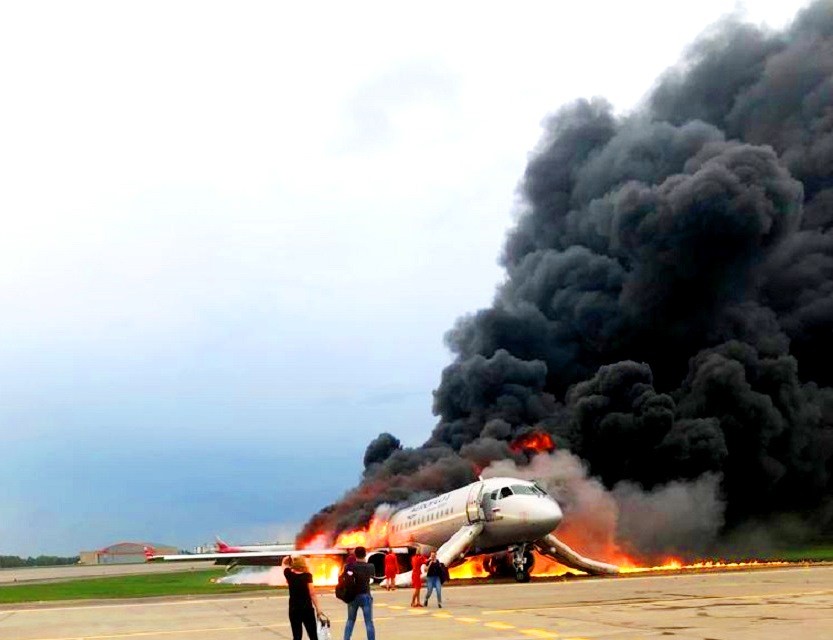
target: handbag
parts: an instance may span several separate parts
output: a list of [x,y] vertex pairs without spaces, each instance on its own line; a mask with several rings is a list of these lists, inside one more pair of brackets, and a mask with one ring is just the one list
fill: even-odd
[[318,640],[332,640],[330,619],[322,613],[319,613],[317,620],[317,630]]

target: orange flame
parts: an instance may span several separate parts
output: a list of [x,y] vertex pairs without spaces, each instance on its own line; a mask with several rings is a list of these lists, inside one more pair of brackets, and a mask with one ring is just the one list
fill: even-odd
[[388,545],[388,520],[374,516],[366,528],[340,533],[336,540],[335,546],[341,548],[353,548],[357,546],[363,546],[367,548],[378,548]]
[[330,543],[328,537],[325,533],[320,533],[313,536],[313,537],[299,545],[299,549],[323,549],[329,547]]
[[449,578],[453,580],[460,579],[465,579],[486,577],[489,575],[483,565],[483,557],[475,557],[465,560],[464,562],[449,569]]
[[677,570],[678,571],[713,569],[726,569],[768,567],[788,566],[793,563],[782,561],[760,561],[756,560],[740,562],[730,561],[715,561],[709,560],[690,563],[686,564],[682,561],[678,559],[669,559],[660,565],[649,567],[624,567],[620,568],[620,573],[628,573]]
[[318,557],[308,557],[307,562],[308,566],[313,578],[313,584],[317,586],[333,586],[337,584],[342,565],[342,559],[334,557],[322,556]]
[[369,549],[374,549],[389,546],[388,541],[389,521],[385,518],[374,516],[366,528],[353,530],[340,533],[333,539],[333,535],[325,532],[318,533],[299,543],[299,548],[306,550],[325,549],[331,547],[342,549],[352,549],[358,546],[363,546]]
[[[370,549],[388,546],[388,523],[387,519],[374,516],[366,528],[343,532],[337,536],[333,544],[331,535],[324,532],[319,533],[300,543],[299,548],[304,549],[324,549],[332,546],[342,549],[352,549],[358,546],[363,546]],[[323,586],[331,586],[336,585],[345,558],[337,557],[322,556],[320,557],[311,557],[307,559],[310,570],[313,576],[313,584]]]
[[[631,573],[669,571],[690,571],[716,569],[734,569],[787,566],[792,563],[782,561],[747,561],[743,562],[710,560],[688,563],[676,558],[667,558],[662,564],[654,566],[640,566],[634,561],[626,556],[621,556],[618,565],[622,574]],[[531,575],[535,577],[554,577],[572,573],[583,575],[583,572],[565,566],[537,552],[533,552],[535,560]],[[484,556],[467,559],[462,563],[450,569],[449,573],[452,580],[489,577],[489,573],[484,566]]]
[[555,445],[550,434],[542,431],[533,431],[517,438],[510,445],[511,450],[517,452],[521,451],[530,452],[551,452],[555,449]]

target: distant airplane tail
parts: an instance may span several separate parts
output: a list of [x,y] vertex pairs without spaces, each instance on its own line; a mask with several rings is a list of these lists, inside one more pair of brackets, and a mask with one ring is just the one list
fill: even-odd
[[215,536],[216,540],[216,548],[217,552],[222,553],[228,553],[234,551],[234,549],[222,540],[219,536]]
[[150,560],[153,556],[157,555],[154,548],[149,546],[145,546],[144,549],[144,555],[146,560]]

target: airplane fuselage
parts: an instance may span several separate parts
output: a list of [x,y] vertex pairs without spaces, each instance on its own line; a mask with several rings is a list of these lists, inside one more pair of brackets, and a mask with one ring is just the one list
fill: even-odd
[[483,528],[470,552],[475,554],[523,542],[531,542],[541,538],[556,529],[562,518],[562,512],[556,501],[534,483],[513,478],[489,478],[397,511],[391,518],[388,530],[389,545],[397,547],[412,547],[421,545],[438,548],[464,526],[480,522]]
[[[382,572],[384,564],[384,551],[391,546],[403,561],[399,568],[408,569],[406,552],[416,547],[429,547],[435,549],[440,560],[451,566],[467,557],[483,554],[500,554],[511,561],[511,567],[519,581],[528,581],[533,549],[567,565],[592,574],[615,574],[619,570],[615,566],[584,557],[557,539],[553,533],[562,519],[562,512],[557,502],[535,483],[513,478],[500,477],[481,480],[464,487],[396,511],[389,520],[383,546],[368,549],[368,560]],[[287,555],[346,557],[350,550],[342,546],[325,549],[283,549],[284,545],[252,545],[249,550],[203,554],[156,555],[151,548],[146,551],[148,561],[179,561],[210,560],[228,567],[247,565],[278,566]],[[397,584],[406,584],[410,579],[410,570],[397,574]]]

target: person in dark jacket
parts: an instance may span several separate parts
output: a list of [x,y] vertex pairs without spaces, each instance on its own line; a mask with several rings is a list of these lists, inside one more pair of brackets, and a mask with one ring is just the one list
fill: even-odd
[[284,574],[289,590],[289,617],[293,640],[302,640],[302,626],[304,627],[310,640],[318,640],[316,617],[322,615],[318,599],[313,586],[312,576],[307,567],[306,560],[301,556],[291,557],[287,556],[283,560]]
[[432,551],[426,564],[426,580],[427,588],[426,597],[423,606],[428,606],[428,602],[433,591],[436,590],[437,594],[438,607],[442,609],[442,583],[445,572],[445,568],[442,562],[436,558],[436,551]]
[[347,604],[347,619],[344,634],[344,640],[350,640],[356,620],[359,608],[362,609],[365,623],[367,640],[375,640],[375,629],[373,621],[372,608],[373,600],[370,591],[370,582],[375,576],[375,570],[373,566],[365,561],[366,555],[366,549],[360,546],[355,549],[356,562],[349,567],[345,567],[345,571],[352,571],[357,580],[358,586],[358,592],[355,598]]

